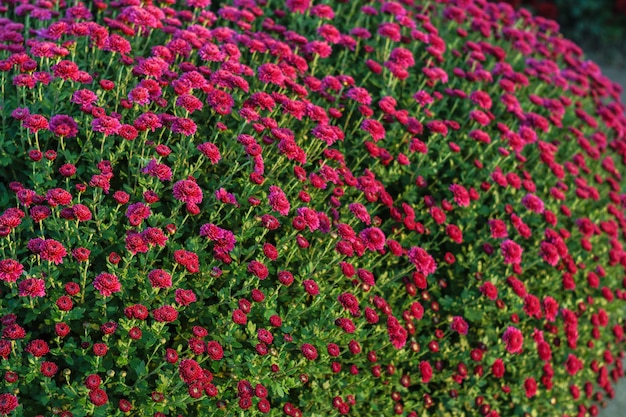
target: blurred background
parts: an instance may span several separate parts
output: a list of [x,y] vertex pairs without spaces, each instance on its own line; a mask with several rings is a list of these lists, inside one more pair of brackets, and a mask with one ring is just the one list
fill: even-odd
[[[560,26],[561,33],[581,46],[589,58],[600,65],[603,74],[623,86],[622,102],[626,104],[626,0],[501,0],[517,8],[522,7],[530,10],[533,14],[557,21]],[[598,417],[626,417],[626,380],[622,379],[615,388],[615,398],[609,402],[607,407],[602,409]]]
[[[506,2],[517,8],[524,7],[533,13],[558,22],[560,26],[560,31],[565,37],[570,39],[582,47],[587,57],[599,65],[603,74],[623,86],[622,102],[626,104],[626,0],[492,0]],[[626,415],[626,410],[618,416]]]
[[560,25],[562,34],[575,41],[583,47],[591,48],[607,48],[607,54],[611,54],[611,49],[618,49],[620,54],[626,52],[626,6],[626,0],[503,0],[516,8],[523,7],[529,9],[533,14],[557,21]]
[[[501,0],[517,8],[522,7],[530,10],[533,14],[557,21],[560,26],[561,33],[581,46],[588,58],[594,61],[601,67],[602,73],[614,81],[622,85],[622,103],[626,103],[626,0]],[[598,417],[626,417],[626,379],[621,379],[615,388],[615,398],[609,401],[606,408],[602,408]]]

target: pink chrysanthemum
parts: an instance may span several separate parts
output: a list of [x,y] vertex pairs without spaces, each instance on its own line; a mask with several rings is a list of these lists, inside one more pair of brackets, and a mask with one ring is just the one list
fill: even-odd
[[467,322],[463,319],[463,317],[458,316],[454,316],[451,325],[451,329],[459,333],[459,334],[466,335],[468,332],[469,327]]
[[347,97],[355,101],[360,104],[367,105],[371,105],[372,99],[369,93],[365,88],[359,87],[351,87],[346,94]]
[[305,343],[301,346],[301,350],[305,358],[309,360],[313,360],[317,359],[318,355],[318,353],[316,349],[313,345],[306,343]]
[[153,310],[152,314],[154,318],[157,322],[171,322],[175,321],[178,317],[178,311],[173,307],[169,305],[164,306],[160,307]]
[[196,124],[192,119],[186,118],[176,118],[172,124],[171,129],[173,133],[180,133],[186,136],[191,136],[196,133],[197,128]]
[[78,132],[78,126],[75,120],[71,116],[63,115],[55,115],[50,118],[48,129],[52,132],[57,136],[59,136],[67,138],[71,138],[76,136]]
[[215,144],[208,142],[198,144],[197,148],[202,154],[208,158],[213,165],[217,164],[221,160],[221,156],[220,152],[218,148]]
[[452,184],[449,188],[452,193],[453,193],[455,202],[462,207],[468,207],[470,203],[470,199],[469,194],[466,188],[459,184]]
[[386,133],[384,128],[382,124],[378,121],[373,119],[365,119],[361,124],[361,129],[367,132],[371,135],[373,141],[376,142],[385,138]]
[[282,71],[278,65],[271,63],[266,63],[259,66],[258,71],[258,80],[265,84],[274,84],[280,86],[282,86],[285,80],[285,76],[284,76]]
[[280,187],[276,186],[270,186],[270,192],[268,197],[269,203],[273,210],[279,213],[284,216],[288,215],[290,208],[290,203],[285,194]]
[[383,250],[386,242],[384,233],[380,229],[375,227],[370,227],[372,228],[367,228],[360,232],[359,236],[365,245],[365,247],[371,251]]
[[63,259],[67,254],[65,247],[59,242],[55,240],[51,239],[46,239],[41,245],[39,249],[39,254],[42,260],[46,260],[52,262],[56,265],[63,263]]
[[523,250],[520,245],[513,241],[508,239],[501,243],[501,251],[504,258],[504,264],[510,264],[517,265],[521,264]]
[[18,288],[19,292],[19,296],[39,297],[43,297],[46,295],[45,286],[45,282],[43,279],[31,278],[27,278],[19,283]]
[[113,293],[121,292],[121,285],[117,276],[109,273],[101,273],[95,278],[93,282],[93,286],[98,290],[103,297],[110,297]]
[[286,0],[286,5],[288,9],[292,12],[297,13],[305,13],[311,6],[311,1],[309,0]]
[[92,127],[93,131],[99,132],[103,133],[108,136],[113,135],[118,133],[121,126],[119,120],[113,117],[104,115],[93,120],[92,123]]
[[427,276],[435,272],[437,265],[433,257],[429,254],[421,247],[411,247],[409,250],[408,255],[410,262],[416,266],[417,271],[426,276]]
[[536,213],[541,214],[544,212],[544,204],[542,200],[538,197],[533,194],[528,194],[522,198],[522,203],[527,209]]
[[194,180],[180,180],[174,184],[173,189],[173,196],[178,200],[187,203],[200,204],[203,199],[203,194],[201,189]]
[[393,346],[397,349],[402,349],[406,344],[408,333],[404,327],[400,323],[393,315],[389,315],[387,321],[387,329],[388,335]]
[[509,326],[504,333],[502,339],[505,343],[506,349],[509,353],[513,354],[520,353],[522,350],[524,338],[522,332],[518,329],[512,326]]
[[23,265],[17,261],[12,259],[5,259],[0,262],[0,281],[11,282],[15,282],[20,277],[24,270]]

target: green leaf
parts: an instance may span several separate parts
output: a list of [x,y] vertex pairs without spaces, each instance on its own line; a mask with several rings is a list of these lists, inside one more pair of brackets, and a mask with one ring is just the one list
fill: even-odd
[[146,362],[142,360],[136,358],[131,361],[131,367],[136,373],[136,375],[144,375],[146,371]]
[[483,313],[480,312],[471,307],[466,307],[464,311],[464,317],[469,321],[478,321],[483,317]]
[[285,394],[285,392],[283,388],[280,384],[276,384],[274,387],[274,391],[277,396],[279,397],[283,397]]
[[251,334],[255,334],[256,329],[256,325],[252,321],[248,321],[247,325],[246,327],[250,335]]
[[83,317],[86,310],[85,308],[81,307],[75,307],[66,316],[68,321],[71,320],[77,320]]
[[[0,183],[0,207],[7,207],[9,204],[10,199],[9,198],[10,193],[9,193],[4,185]],[[0,161],[0,165],[7,165],[9,164],[5,164],[3,160],[1,158]]]

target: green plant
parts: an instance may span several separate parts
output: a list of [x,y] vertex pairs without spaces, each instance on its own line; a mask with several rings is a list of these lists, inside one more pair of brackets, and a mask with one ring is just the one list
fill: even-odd
[[209,0],[129,2],[4,2],[0,9],[2,112],[0,144],[0,314],[2,323],[0,414],[79,416],[241,415],[249,413],[297,416],[480,415],[594,415],[623,371],[625,279],[623,166],[626,155],[624,108],[615,85],[546,19],[480,0],[379,2],[347,1],[313,4],[307,0],[267,1],[238,0],[211,5]]

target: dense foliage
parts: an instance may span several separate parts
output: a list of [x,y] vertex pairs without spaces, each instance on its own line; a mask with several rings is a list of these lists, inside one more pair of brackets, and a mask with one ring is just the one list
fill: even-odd
[[576,41],[582,42],[588,47],[594,44],[602,47],[608,55],[613,55],[615,47],[623,49],[622,41],[626,35],[626,0],[504,0],[516,8],[521,7],[527,8],[537,15],[558,21],[561,26],[562,32]]
[[369,2],[362,1],[240,0],[210,4],[210,0],[83,2],[4,0],[0,6],[0,63],[2,120],[0,136],[0,370],[0,416],[194,416],[260,414],[322,416],[341,415],[593,416],[623,374],[626,204],[622,174],[626,156],[625,120],[620,91],[576,45],[561,36],[554,22],[484,0]]

